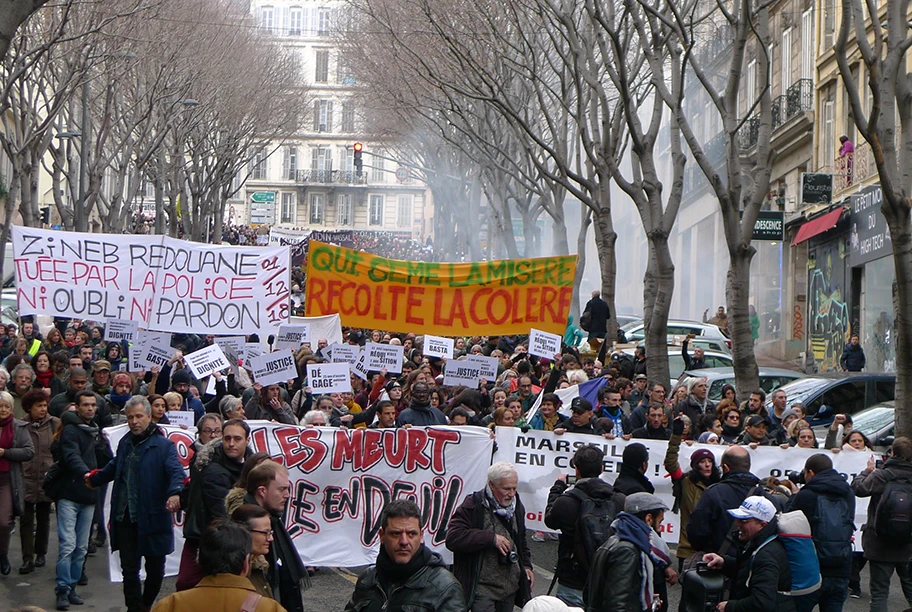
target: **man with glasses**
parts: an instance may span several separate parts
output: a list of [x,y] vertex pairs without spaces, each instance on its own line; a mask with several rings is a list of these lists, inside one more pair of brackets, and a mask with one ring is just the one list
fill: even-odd
[[304,590],[310,586],[308,574],[285,527],[284,515],[291,488],[287,467],[267,459],[251,470],[247,478],[247,493],[242,501],[246,504],[254,504],[262,507],[270,513],[272,535],[274,540],[267,557],[269,568],[267,577],[275,598],[289,612],[304,612],[302,595]]

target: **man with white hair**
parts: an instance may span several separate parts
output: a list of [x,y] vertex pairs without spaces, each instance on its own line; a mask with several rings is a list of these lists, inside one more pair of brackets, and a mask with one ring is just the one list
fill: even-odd
[[515,605],[522,606],[530,599],[534,578],[525,525],[525,510],[517,494],[518,475],[514,465],[506,462],[497,462],[488,469],[486,487],[469,495],[451,517],[447,532],[446,547],[454,553],[453,573],[462,585],[466,597],[467,609],[473,612],[511,612]]

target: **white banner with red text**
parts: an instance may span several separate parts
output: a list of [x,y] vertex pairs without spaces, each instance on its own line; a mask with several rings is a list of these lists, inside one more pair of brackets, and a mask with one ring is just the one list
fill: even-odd
[[[506,461],[516,465],[519,476],[518,492],[526,510],[526,527],[538,531],[551,531],[544,525],[544,515],[550,489],[559,475],[576,473],[569,462],[577,448],[589,444],[595,444],[605,452],[603,479],[612,484],[620,471],[624,448],[631,443],[643,443],[649,451],[649,466],[645,475],[655,487],[655,492],[669,508],[673,508],[672,481],[664,466],[664,461],[668,445],[667,441],[607,439],[599,436],[579,434],[565,434],[558,436],[551,432],[531,430],[524,434],[520,428],[497,427],[495,461]],[[769,447],[761,447],[750,451],[752,473],[763,479],[773,476],[786,481],[788,471],[801,471],[807,458],[816,453],[828,453],[835,467],[850,483],[856,474],[863,470],[871,453],[854,451],[833,452],[829,450]],[[718,464],[727,446],[695,444],[691,446],[684,444],[680,447],[679,464],[684,472],[690,471],[690,454],[700,448],[707,448],[713,453]],[[679,537],[679,515],[666,511],[664,524],[661,529],[663,537],[668,543],[676,544]],[[859,498],[856,504],[855,524],[856,529],[855,548],[861,551],[860,528],[866,520],[868,500]]]
[[[474,427],[420,427],[389,429],[369,429],[303,428],[262,421],[250,421],[252,450],[266,452],[289,469],[291,492],[285,516],[286,526],[305,565],[321,567],[350,567],[374,564],[379,548],[379,519],[385,504],[394,499],[407,498],[414,500],[421,509],[425,543],[451,563],[452,556],[444,545],[449,518],[467,495],[485,486],[487,468],[491,465],[492,443],[487,429]],[[182,465],[188,470],[196,431],[172,426],[161,426],[176,445]],[[174,522],[175,550],[166,560],[166,575],[177,575],[183,542],[182,533],[184,514],[176,513]],[[124,425],[106,429],[105,433],[115,451],[119,440],[130,431]],[[122,581],[119,558],[115,552],[109,556],[110,580]],[[106,517],[110,517],[110,502],[106,501]]]

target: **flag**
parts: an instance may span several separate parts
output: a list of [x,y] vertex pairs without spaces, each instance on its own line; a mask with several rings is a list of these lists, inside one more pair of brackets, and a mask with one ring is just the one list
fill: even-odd
[[[577,397],[581,397],[588,400],[594,407],[598,405],[598,391],[608,383],[608,379],[604,377],[600,376],[599,377],[579,384],[555,391],[562,403],[559,412],[562,416],[570,417],[570,404],[573,399]],[[525,420],[528,423],[538,410],[542,400],[543,393],[538,395],[533,405],[526,415]],[[556,375],[555,371],[550,375]]]

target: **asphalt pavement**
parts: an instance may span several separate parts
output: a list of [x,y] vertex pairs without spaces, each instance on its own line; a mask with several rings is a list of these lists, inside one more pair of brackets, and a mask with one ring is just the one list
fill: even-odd
[[[13,571],[9,576],[0,576],[0,612],[6,612],[21,606],[31,605],[50,610],[54,610],[54,566],[56,559],[56,531],[52,523],[51,548],[48,557],[48,565],[26,576],[20,576],[17,571],[21,561],[18,533],[13,535],[10,554]],[[351,595],[358,575],[365,568],[320,568],[313,579],[313,588],[306,593],[307,610],[315,612],[342,611]],[[90,558],[87,565],[89,585],[77,589],[86,605],[70,607],[70,612],[106,611],[113,612],[124,610],[121,584],[108,581],[107,551],[102,549]],[[547,541],[543,543],[531,543],[535,576],[534,595],[545,594],[548,590],[557,556],[557,542]],[[863,573],[863,596],[859,599],[849,599],[844,608],[846,612],[867,612],[870,603],[867,586],[868,577],[867,568]],[[898,579],[893,577],[888,610],[900,611],[908,607],[902,595]],[[669,588],[670,611],[677,610],[680,594],[680,586]],[[170,594],[174,590],[175,577],[165,578],[160,598]]]

